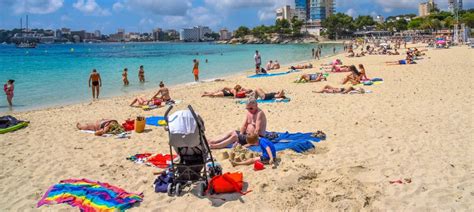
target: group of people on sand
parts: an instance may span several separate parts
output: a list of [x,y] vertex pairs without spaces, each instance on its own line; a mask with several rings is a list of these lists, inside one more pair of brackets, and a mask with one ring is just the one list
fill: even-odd
[[255,53],[254,57],[255,63],[255,70],[256,74],[265,74],[269,71],[272,70],[276,70],[281,68],[280,64],[277,59],[276,61],[271,60],[267,63],[265,68],[262,67],[262,58],[258,50]]
[[265,92],[262,88],[258,88],[254,90],[241,87],[243,86],[237,85],[233,88],[225,87],[216,91],[206,92],[205,92],[200,96],[203,97],[220,97],[243,98],[252,98],[264,100],[280,99],[284,99],[286,98],[284,90],[280,90],[276,92]]

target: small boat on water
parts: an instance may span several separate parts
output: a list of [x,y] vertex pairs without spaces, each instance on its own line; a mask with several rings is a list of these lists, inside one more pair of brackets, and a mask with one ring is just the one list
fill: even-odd
[[18,48],[36,48],[36,45],[38,45],[34,42],[19,42],[21,43],[17,43],[16,46]]

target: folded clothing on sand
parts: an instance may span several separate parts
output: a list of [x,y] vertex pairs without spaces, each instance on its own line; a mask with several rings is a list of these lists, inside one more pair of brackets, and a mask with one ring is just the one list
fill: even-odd
[[[267,100],[259,99],[258,98],[257,103],[277,103],[281,102],[286,103],[290,102],[291,100],[290,98],[287,98],[283,99],[273,99]],[[244,104],[248,103],[248,100],[238,100],[240,101],[236,101],[236,103],[240,104]]]
[[168,154],[162,155],[164,154],[159,154],[153,155],[150,153],[141,153],[143,154],[138,154],[131,156],[125,159],[132,161],[136,163],[142,164],[151,165],[155,166],[159,168],[167,168],[170,163],[171,160],[177,157],[176,156],[175,154],[173,158],[170,157],[172,156]]
[[24,121],[17,120],[15,117],[8,115],[6,116],[4,116],[0,117],[0,134],[3,134],[9,132],[15,131],[24,127],[28,126],[29,123]]
[[143,201],[143,194],[130,193],[118,187],[113,186],[109,184],[85,179],[69,179],[60,181],[59,184],[53,185],[44,195],[38,203],[37,206],[65,203],[78,208],[82,211],[123,211],[132,207],[135,203]]

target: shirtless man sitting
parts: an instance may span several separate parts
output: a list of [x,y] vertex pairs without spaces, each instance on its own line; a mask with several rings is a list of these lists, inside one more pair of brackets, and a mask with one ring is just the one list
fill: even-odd
[[265,136],[267,120],[265,114],[262,110],[258,108],[258,105],[255,98],[250,98],[247,104],[246,103],[246,108],[247,112],[245,120],[239,131],[231,131],[227,133],[216,139],[213,139],[208,141],[211,149],[219,149],[224,148],[231,144],[235,145],[238,143],[246,147],[248,146],[246,140],[247,135],[252,134],[258,134],[261,138]]

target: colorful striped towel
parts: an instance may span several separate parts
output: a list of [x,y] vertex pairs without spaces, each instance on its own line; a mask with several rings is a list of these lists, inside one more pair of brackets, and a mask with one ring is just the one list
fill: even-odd
[[69,179],[60,181],[60,183],[52,186],[44,195],[37,205],[38,206],[65,203],[78,208],[82,211],[88,212],[97,211],[123,211],[132,207],[135,203],[143,201],[143,194],[139,194],[129,193],[120,188],[108,184],[85,179]]

